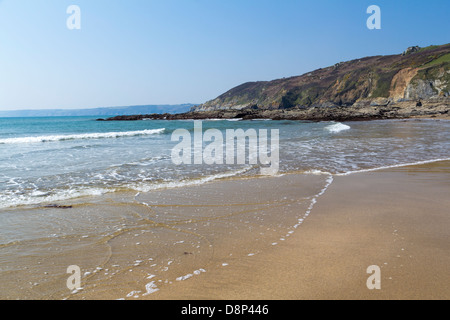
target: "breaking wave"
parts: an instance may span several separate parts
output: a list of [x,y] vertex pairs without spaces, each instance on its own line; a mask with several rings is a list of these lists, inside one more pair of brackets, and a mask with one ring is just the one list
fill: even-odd
[[91,133],[71,135],[60,135],[46,136],[24,137],[0,139],[0,144],[23,144],[38,143],[51,142],[73,140],[99,139],[116,138],[125,137],[142,136],[149,135],[160,134],[165,132],[165,127],[160,129],[156,129],[136,131],[120,132]]
[[351,129],[351,127],[347,125],[341,123],[338,123],[325,127],[325,129],[332,133],[339,133],[339,132]]

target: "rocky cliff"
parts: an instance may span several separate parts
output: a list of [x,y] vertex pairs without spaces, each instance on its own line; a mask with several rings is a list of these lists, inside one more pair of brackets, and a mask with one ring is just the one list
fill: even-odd
[[438,46],[432,46],[424,48],[414,47],[408,48],[403,54],[384,56],[368,57],[347,62],[343,62],[299,76],[264,82],[251,82],[243,84],[232,89],[213,100],[192,108],[191,114],[210,113],[221,113],[241,115],[264,113],[268,115],[299,114],[328,114],[322,109],[355,107],[359,108],[371,108],[376,111],[390,106],[409,107],[418,107],[426,105],[444,108],[443,112],[448,111],[450,91],[450,44]]
[[430,46],[425,48],[411,47],[397,55],[368,57],[347,62],[343,62],[299,76],[264,82],[249,82],[234,88],[213,100],[192,108],[190,112],[182,114],[158,114],[114,117],[107,120],[127,120],[157,119],[164,120],[221,118],[226,119],[259,119],[264,118],[278,120],[311,120],[315,121],[330,120],[342,121],[351,120],[392,119],[418,117],[436,117],[450,119],[450,44],[438,46]]

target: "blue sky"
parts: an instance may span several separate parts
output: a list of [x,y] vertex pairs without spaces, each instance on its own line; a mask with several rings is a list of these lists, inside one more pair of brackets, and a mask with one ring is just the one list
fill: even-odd
[[[64,108],[86,108],[148,104],[201,103],[214,98],[235,86],[248,81],[269,80],[301,74],[342,61],[373,55],[402,53],[408,46],[449,43],[450,27],[450,0],[415,1],[397,0],[393,1],[335,0],[114,0],[0,0],[0,110]],[[367,9],[373,3],[381,8],[382,30],[370,30],[366,27]],[[69,30],[66,25],[68,5],[77,4],[81,10],[81,30]]]

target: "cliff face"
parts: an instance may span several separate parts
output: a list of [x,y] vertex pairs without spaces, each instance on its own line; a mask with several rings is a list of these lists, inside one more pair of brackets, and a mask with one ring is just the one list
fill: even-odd
[[411,101],[431,100],[448,101],[450,94],[450,44],[439,46],[432,46],[424,48],[413,47],[398,55],[368,57],[347,62],[342,62],[330,67],[314,71],[305,75],[265,82],[254,82],[246,83],[234,88],[215,99],[193,108],[191,112],[218,111],[259,110],[299,110],[333,107],[338,108],[362,105],[379,107]]

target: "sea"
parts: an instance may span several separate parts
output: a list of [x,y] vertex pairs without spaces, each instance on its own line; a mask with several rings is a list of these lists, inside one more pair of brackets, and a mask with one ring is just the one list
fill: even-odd
[[[172,157],[172,150],[180,142],[172,140],[172,133],[178,129],[185,129],[193,133],[194,121],[164,121],[100,122],[91,117],[50,117],[46,118],[0,118],[0,209],[49,203],[87,196],[126,190],[147,191],[162,188],[204,183],[223,177],[258,174],[258,165],[229,163],[219,165],[175,164]],[[342,123],[326,122],[279,121],[222,121],[213,119],[202,123],[203,130],[218,129],[226,136],[226,130],[233,129],[279,130],[279,173],[296,172],[347,174],[360,171],[432,161],[450,159],[450,121],[419,120],[397,120]]]

